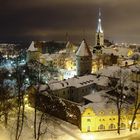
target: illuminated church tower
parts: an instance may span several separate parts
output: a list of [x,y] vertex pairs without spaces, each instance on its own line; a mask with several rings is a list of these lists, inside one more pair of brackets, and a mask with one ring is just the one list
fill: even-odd
[[93,50],[93,54],[95,52],[99,53],[97,52],[101,52],[102,48],[104,45],[104,34],[101,23],[101,13],[99,8],[99,12],[98,23],[97,28],[95,36],[95,46]]

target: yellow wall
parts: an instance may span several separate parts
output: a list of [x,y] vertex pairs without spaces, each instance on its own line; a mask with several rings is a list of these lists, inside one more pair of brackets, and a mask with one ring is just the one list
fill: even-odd
[[88,129],[90,131],[94,131],[95,129],[95,124],[94,126],[95,122],[95,117],[96,117],[94,112],[93,112],[92,108],[87,108],[87,110],[86,108],[82,114],[81,123],[81,131],[84,132],[88,132]]
[[[108,116],[104,115],[104,112],[100,111],[99,111],[98,115],[95,114],[92,108],[89,107],[88,109],[87,107],[81,115],[81,131],[84,132],[102,131],[107,130],[115,130],[117,129],[118,117],[115,112],[110,110],[110,112],[108,112]],[[130,120],[132,119],[132,115],[130,116],[126,116],[122,111],[121,122],[121,129],[124,129],[129,128],[130,124]],[[140,123],[137,122],[140,122],[140,114],[138,117],[138,114],[135,122],[135,128],[139,128],[140,127]]]

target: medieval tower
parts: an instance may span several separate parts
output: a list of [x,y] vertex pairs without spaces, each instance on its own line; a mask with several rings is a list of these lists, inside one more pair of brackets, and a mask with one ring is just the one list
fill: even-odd
[[90,74],[92,69],[92,54],[85,40],[83,40],[76,54],[76,61],[77,75],[80,76],[87,74]]

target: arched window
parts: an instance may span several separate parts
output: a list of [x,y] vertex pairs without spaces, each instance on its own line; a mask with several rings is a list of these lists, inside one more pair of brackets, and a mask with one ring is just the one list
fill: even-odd
[[125,129],[126,128],[126,124],[122,123],[121,124],[121,129]]
[[101,130],[99,131],[104,130],[105,130],[105,127],[102,123],[100,126],[99,124],[98,130]]
[[116,128],[114,124],[110,124],[109,127],[110,130],[112,130]]

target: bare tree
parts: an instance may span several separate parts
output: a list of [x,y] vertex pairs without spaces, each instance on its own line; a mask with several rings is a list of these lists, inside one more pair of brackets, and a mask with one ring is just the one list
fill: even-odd
[[1,69],[0,72],[0,118],[4,117],[4,121],[5,127],[7,127],[8,121],[8,115],[12,109],[13,107],[12,101],[10,93],[11,93],[10,90],[11,89],[9,85],[7,85],[9,84],[5,82],[7,79],[8,71],[5,69]]
[[139,90],[139,86],[140,78],[139,80],[140,68],[139,70],[134,72],[136,77],[135,77],[134,81],[135,83],[135,87],[130,89],[132,90],[131,91],[134,95],[135,100],[134,98],[134,105],[133,103],[134,107],[133,114],[132,116],[132,120],[130,126],[130,131],[132,131],[133,127],[136,117],[136,115],[140,107],[140,99]]
[[25,105],[24,101],[25,91],[25,86],[24,79],[25,81],[24,77],[25,79],[24,75],[25,76],[23,72],[23,69],[20,67],[19,66],[18,61],[15,69],[15,76],[17,84],[16,87],[17,87],[16,92],[17,90],[17,114],[16,129],[15,140],[19,140],[23,129],[25,113]]
[[125,86],[125,84],[128,78],[128,75],[121,70],[123,69],[121,69],[115,74],[118,74],[113,76],[115,77],[111,77],[110,80],[109,85],[112,89],[109,96],[107,96],[109,99],[109,101],[114,102],[116,104],[118,117],[118,121],[117,130],[118,134],[120,134],[121,125],[121,121],[122,111],[124,107],[123,105],[126,104],[127,97],[125,89],[126,90],[127,90]]

